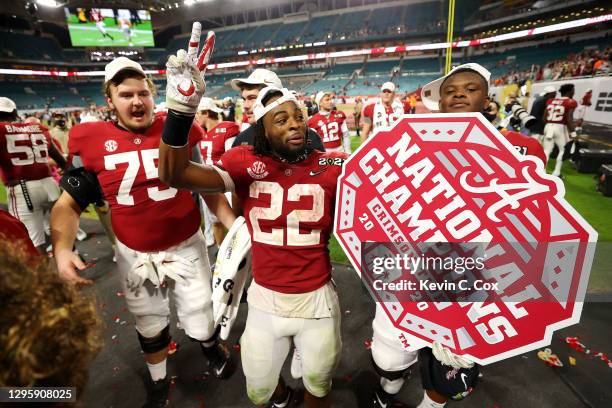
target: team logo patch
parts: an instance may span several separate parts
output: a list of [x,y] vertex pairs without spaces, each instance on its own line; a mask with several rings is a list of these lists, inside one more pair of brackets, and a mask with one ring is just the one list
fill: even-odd
[[114,140],[107,140],[104,144],[105,148],[107,152],[112,152],[116,151],[118,147],[118,143]]
[[267,171],[265,163],[264,163],[260,161],[255,161],[251,166],[251,167],[247,169],[247,173],[254,179],[260,180],[268,176],[269,172]]
[[134,144],[139,145],[143,142],[142,141],[141,139],[137,137],[138,138],[134,138],[133,141]]

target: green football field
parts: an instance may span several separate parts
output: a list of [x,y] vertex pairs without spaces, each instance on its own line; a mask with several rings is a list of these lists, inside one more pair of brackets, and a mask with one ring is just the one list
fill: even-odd
[[143,21],[142,23],[132,27],[132,45],[112,18],[104,18],[106,32],[114,39],[112,40],[102,35],[94,22],[78,23],[76,17],[71,15],[68,25],[70,35],[73,46],[89,46],[102,47],[125,46],[143,47],[154,46],[154,42],[151,21]]
[[[598,233],[598,246],[589,284],[589,292],[603,292],[608,293],[612,292],[612,277],[610,273],[612,262],[612,197],[605,197],[594,189],[596,184],[593,174],[586,174],[578,173],[568,161],[563,166],[564,181],[566,192],[565,196],[568,201],[590,224]],[[329,246],[330,254],[332,261],[342,263],[348,263],[348,260],[336,239],[332,236]],[[0,203],[6,203],[6,191],[0,183]],[[83,213],[83,217],[90,218],[96,218],[96,214],[93,210]],[[352,141],[353,152],[359,145],[359,138],[353,136]],[[554,167],[554,161],[550,161],[548,167],[549,173]]]

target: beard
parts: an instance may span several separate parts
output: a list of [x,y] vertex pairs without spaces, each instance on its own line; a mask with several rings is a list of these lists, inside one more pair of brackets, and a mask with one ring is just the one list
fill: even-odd
[[282,143],[275,143],[269,142],[272,152],[278,157],[284,161],[290,162],[294,162],[302,160],[310,151],[307,143],[306,134],[304,137],[304,144],[300,147],[296,148],[292,148]]

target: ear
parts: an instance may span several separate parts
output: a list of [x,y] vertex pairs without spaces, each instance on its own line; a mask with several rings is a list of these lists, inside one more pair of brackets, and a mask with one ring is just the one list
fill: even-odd
[[112,102],[111,98],[107,96],[106,99],[106,101],[108,105],[111,110],[115,110],[115,107],[113,103]]

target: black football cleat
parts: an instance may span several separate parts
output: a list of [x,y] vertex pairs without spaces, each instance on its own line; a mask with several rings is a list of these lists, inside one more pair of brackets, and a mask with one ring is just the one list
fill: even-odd
[[209,367],[213,376],[219,379],[228,379],[234,372],[236,368],[229,350],[225,344],[221,342],[217,342],[216,344],[210,347],[202,347],[202,351],[208,360]]
[[169,403],[168,398],[170,386],[170,381],[168,377],[157,381],[153,381],[152,384],[148,390],[147,400],[143,407],[144,408],[162,408],[167,407]]

